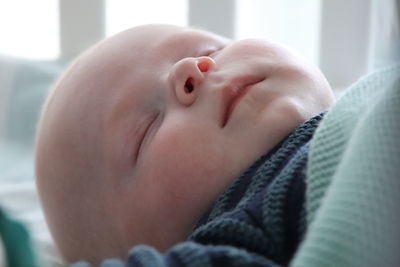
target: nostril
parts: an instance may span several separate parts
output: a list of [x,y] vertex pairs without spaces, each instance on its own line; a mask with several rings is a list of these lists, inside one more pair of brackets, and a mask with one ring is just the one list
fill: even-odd
[[185,83],[184,88],[185,92],[190,94],[191,93],[193,92],[194,88],[193,84],[193,80],[192,78],[188,78]]
[[203,61],[199,63],[198,64],[198,68],[199,68],[201,72],[207,72],[209,70],[210,64],[208,62],[204,61]]
[[200,71],[204,73],[210,71],[210,70],[215,64],[214,60],[208,56],[206,56],[198,59],[197,66]]

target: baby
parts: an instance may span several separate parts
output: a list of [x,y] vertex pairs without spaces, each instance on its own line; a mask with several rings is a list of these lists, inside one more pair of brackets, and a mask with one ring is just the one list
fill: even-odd
[[44,107],[38,129],[36,149],[36,163],[37,185],[48,224],[57,246],[66,262],[85,260],[96,263],[107,257],[126,258],[130,248],[141,244],[151,246],[162,252],[187,239],[197,224],[224,191],[254,162],[274,148],[301,124],[329,107],[333,101],[333,95],[326,80],[319,70],[287,48],[274,43],[255,39],[232,41],[205,31],[169,25],[145,25],[122,32],[98,44],[78,58],[59,80]]

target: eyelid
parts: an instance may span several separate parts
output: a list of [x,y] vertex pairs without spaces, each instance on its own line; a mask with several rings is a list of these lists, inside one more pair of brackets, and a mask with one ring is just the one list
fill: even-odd
[[215,48],[214,48],[208,56],[212,58],[213,58],[217,55],[224,49],[225,49],[226,45],[221,45],[223,46],[219,46]]
[[216,49],[211,49],[213,50],[210,50],[202,54],[204,55],[201,56],[210,57],[211,57],[211,58],[215,56],[215,54],[220,50]]
[[218,54],[220,51],[220,49],[215,49],[217,50],[211,51],[210,54],[209,52],[207,56],[213,58],[217,55],[215,54]]
[[150,134],[149,133],[151,129],[157,120],[160,114],[161,113],[156,113],[150,120],[148,124],[144,128],[144,130],[138,142],[136,153],[136,159],[138,159],[143,152],[142,151],[144,148],[144,146],[148,139]]
[[212,58],[216,56],[216,53],[217,55],[220,51],[221,49],[222,51],[223,47],[218,47],[208,50],[204,53],[201,55],[204,56],[211,57]]

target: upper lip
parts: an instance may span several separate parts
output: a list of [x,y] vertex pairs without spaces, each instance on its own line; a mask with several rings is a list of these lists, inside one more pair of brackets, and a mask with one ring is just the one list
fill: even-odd
[[251,86],[260,82],[265,78],[260,79],[259,77],[253,77],[249,76],[247,77],[241,77],[234,79],[225,85],[222,90],[221,105],[222,110],[221,112],[222,116],[221,125],[222,129],[226,125],[232,112],[236,105],[243,96],[247,93]]

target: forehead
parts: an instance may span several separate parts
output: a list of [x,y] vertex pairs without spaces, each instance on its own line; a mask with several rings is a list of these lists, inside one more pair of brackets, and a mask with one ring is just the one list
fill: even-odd
[[105,77],[108,81],[102,84],[113,82],[106,87],[116,89],[112,90],[106,90],[106,94],[119,95],[119,93],[133,93],[137,96],[129,99],[135,99],[140,103],[143,101],[139,98],[142,94],[147,95],[149,91],[138,90],[143,81],[150,82],[162,68],[167,67],[179,60],[185,57],[194,57],[202,55],[205,52],[220,48],[226,44],[227,40],[217,35],[204,31],[170,25],[144,25],[128,30],[111,38],[108,42],[106,41],[102,50],[98,53],[102,59],[102,63],[96,65],[96,69],[103,65],[106,69],[105,73],[109,73],[109,75],[96,75],[99,77]]
[[165,57],[167,55],[175,59],[174,56],[197,56],[190,53],[195,49],[207,48],[212,49],[216,49],[226,44],[229,40],[215,34],[205,31],[191,28],[168,25],[147,25],[143,26],[140,26],[127,31],[118,38],[132,49],[137,49],[143,52],[141,55],[142,57],[153,56],[159,58]]

